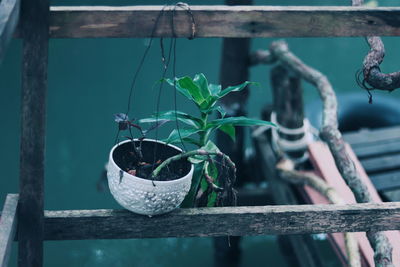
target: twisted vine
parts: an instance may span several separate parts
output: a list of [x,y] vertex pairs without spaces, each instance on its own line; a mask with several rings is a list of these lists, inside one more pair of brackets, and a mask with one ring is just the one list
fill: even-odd
[[[272,43],[269,50],[280,63],[316,87],[323,102],[323,116],[321,132],[321,138],[327,143],[335,161],[336,166],[346,183],[352,191],[357,201],[362,203],[373,202],[372,196],[363,182],[353,162],[345,148],[345,143],[338,128],[337,111],[337,100],[333,89],[328,79],[321,73],[305,64],[290,51],[286,42],[282,41],[277,41]],[[368,239],[374,251],[374,258],[376,267],[385,266],[394,266],[392,262],[392,246],[383,232],[368,231],[367,234]]]
[[[400,87],[400,71],[389,73],[383,73],[380,69],[380,65],[383,61],[385,54],[385,48],[383,43],[380,37],[376,36],[367,36],[366,40],[370,48],[369,52],[365,57],[363,61],[363,65],[361,70],[357,73],[356,78],[358,85],[363,88],[367,90],[370,95],[370,103],[372,103],[372,98],[370,92],[372,90],[382,90],[390,92]],[[364,1],[362,0],[352,0],[352,6],[359,6],[363,5]]]

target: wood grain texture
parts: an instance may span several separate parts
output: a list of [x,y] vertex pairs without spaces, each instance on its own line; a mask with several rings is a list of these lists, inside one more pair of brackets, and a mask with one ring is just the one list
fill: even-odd
[[371,145],[385,143],[392,141],[400,140],[400,126],[395,126],[393,127],[389,127],[370,130],[362,130],[354,132],[344,133],[343,136],[344,140],[350,144],[351,144],[352,148],[357,147],[357,148],[363,146],[367,145]]
[[14,239],[17,222],[16,214],[17,210],[18,202],[18,194],[8,194],[1,214],[0,221],[0,267],[4,267],[8,266],[8,263],[11,250],[11,245]]
[[394,139],[380,142],[376,143],[372,143],[370,144],[366,143],[362,146],[354,146],[353,150],[357,155],[358,158],[362,160],[363,158],[378,157],[390,154],[400,153],[400,138],[398,139]]
[[376,189],[381,192],[398,189],[400,188],[400,128],[396,126],[394,127],[382,128],[352,132],[344,134],[344,139],[350,142],[353,150],[367,172]]
[[45,131],[47,80],[48,38],[48,31],[49,4],[48,0],[22,0],[21,11],[21,22],[23,42],[22,84],[21,119],[20,168],[20,199],[18,212],[19,224],[18,228],[19,250],[18,248],[19,256],[18,262],[20,267],[37,267],[42,266],[43,258],[43,228],[44,182]]
[[400,188],[400,170],[395,170],[397,171],[390,171],[378,174],[373,175],[369,175],[369,176],[375,187],[377,191],[399,190]]
[[285,234],[319,233],[365,231],[373,230],[379,231],[400,229],[400,203],[396,202],[387,203],[370,203],[346,205],[298,205],[276,206],[241,207],[201,208],[193,209],[179,209],[165,215],[150,217],[134,214],[125,210],[78,210],[56,211],[45,211],[45,240],[106,239],[149,238],[182,237],[190,237],[254,235]]
[[[309,145],[309,152],[315,168],[328,182],[337,191],[346,199],[346,203],[350,204],[356,203],[354,195],[350,189],[343,180],[337,179],[340,177],[340,173],[333,163],[334,160],[328,151],[329,151],[328,147],[323,142],[316,142]],[[346,149],[356,168],[360,176],[371,195],[373,202],[381,203],[381,199],[377,191],[363,168],[349,145],[346,145]],[[400,263],[400,235],[398,231],[389,231],[383,233],[388,239],[393,247],[393,263],[398,267]],[[357,234],[360,242],[360,246],[363,253],[368,259],[370,266],[373,266],[373,257],[374,253],[369,242],[364,233]]]
[[[379,7],[375,8],[359,7],[328,7],[304,6],[300,7],[284,6],[191,6],[196,22],[196,37],[230,37],[243,38],[266,37],[311,37],[356,36],[378,35],[383,36],[400,36],[400,7]],[[52,38],[90,38],[109,37],[113,38],[150,37],[156,18],[163,6],[124,6],[120,7],[98,6],[82,6],[78,7],[51,7],[51,14],[50,33]],[[175,17],[176,32],[178,37],[191,37],[191,19],[184,10],[178,8]],[[155,34],[156,37],[168,37],[172,35],[170,24],[172,11],[167,11],[161,19]],[[166,10],[172,9],[169,6]]]
[[20,4],[20,0],[2,0],[0,3],[0,64],[4,56],[8,43],[12,39],[13,35],[18,23],[19,17]]
[[394,154],[392,155],[388,155],[372,158],[361,160],[361,162],[365,169],[367,173],[375,173],[389,171],[395,169],[399,169],[400,165],[400,154]]

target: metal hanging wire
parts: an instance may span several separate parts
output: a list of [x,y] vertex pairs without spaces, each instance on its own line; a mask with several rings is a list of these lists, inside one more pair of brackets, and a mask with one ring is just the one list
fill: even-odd
[[[194,17],[188,4],[179,1],[168,10],[172,12],[170,21],[172,37],[170,39],[170,43],[167,56],[165,55],[164,38],[160,38],[161,59],[163,66],[162,76],[158,92],[156,104],[156,115],[155,140],[158,141],[158,129],[157,125],[159,124],[159,111],[164,82],[172,58],[172,65],[174,92],[174,105],[176,129],[184,151],[187,151],[181,134],[178,117],[177,104],[176,64],[176,51],[177,37],[174,18],[175,18],[177,8],[181,8],[185,10],[191,21],[191,34],[187,39],[194,39],[196,32],[196,25]],[[131,104],[135,91],[136,83],[145,61],[148,55],[154,39],[160,20],[164,15],[168,6],[169,5],[164,5],[160,12],[157,15],[154,26],[151,33],[150,40],[147,45],[133,75],[128,97],[127,110],[124,116],[126,117],[122,119],[128,121],[129,115],[131,111]],[[154,164],[157,160],[157,146],[154,148],[153,167],[154,169]],[[115,143],[119,143],[119,135],[121,130],[119,127],[115,139]],[[128,127],[130,137],[133,141],[133,134],[130,127]]]

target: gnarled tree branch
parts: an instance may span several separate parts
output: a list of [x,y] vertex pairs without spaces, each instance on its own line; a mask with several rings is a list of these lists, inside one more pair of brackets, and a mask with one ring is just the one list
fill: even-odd
[[[337,167],[342,176],[354,194],[357,201],[362,203],[369,202],[373,202],[372,197],[356,169],[354,164],[345,148],[345,143],[338,128],[337,111],[337,102],[335,94],[331,85],[326,77],[318,71],[304,64],[302,61],[289,51],[288,46],[285,41],[276,41],[271,44],[270,51],[278,60],[282,64],[316,87],[323,102],[323,117],[321,133],[321,138],[327,143],[335,161]],[[393,266],[392,261],[392,247],[383,232],[371,232],[366,234],[375,253],[374,257],[376,266]]]
[[[380,71],[380,65],[383,61],[385,54],[385,50],[384,45],[380,37],[374,36],[372,37],[367,37],[366,39],[370,49],[368,53],[364,58],[362,71],[363,77],[362,81],[358,80],[359,85],[368,90],[372,90],[376,89],[381,90],[392,91],[395,89],[400,88],[400,71],[386,74]],[[364,1],[362,0],[352,0],[352,6],[361,6]],[[367,83],[370,87],[365,84]]]
[[194,150],[176,155],[169,158],[164,161],[152,172],[151,177],[154,178],[158,175],[163,168],[175,161],[179,161],[179,160],[188,158],[194,156],[198,155],[201,156],[218,156],[224,159],[227,163],[228,167],[232,169],[235,174],[236,172],[236,168],[234,162],[225,154],[221,152],[212,152],[201,149],[196,149],[198,150]]

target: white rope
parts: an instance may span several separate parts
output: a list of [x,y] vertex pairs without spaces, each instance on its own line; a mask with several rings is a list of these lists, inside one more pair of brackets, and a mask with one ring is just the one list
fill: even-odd
[[[314,138],[310,130],[310,124],[308,120],[304,119],[302,127],[293,129],[294,128],[287,128],[281,125],[277,122],[276,113],[272,111],[271,116],[271,122],[277,125],[277,129],[273,128],[272,131],[272,139],[273,143],[277,144],[280,149],[285,152],[289,152],[301,150],[306,150],[308,144],[314,140]],[[279,136],[278,131],[283,134],[290,135],[297,135],[304,134],[302,138],[295,140],[289,140],[283,139]]]
[[[290,152],[302,150],[307,150],[308,144],[315,140],[315,136],[318,136],[318,131],[312,127],[307,119],[304,119],[303,126],[295,129],[291,128],[287,128],[281,125],[277,122],[276,113],[272,111],[271,116],[271,121],[279,127],[275,128],[272,128],[272,143],[274,151]],[[284,139],[280,137],[278,132],[288,135],[298,135],[303,134],[303,137],[297,140],[290,140]],[[298,163],[302,163],[308,159],[308,152],[305,152],[301,158],[291,159]]]
[[[273,148],[276,152],[291,152],[296,151],[303,150],[307,150],[308,144],[318,139],[319,133],[317,129],[313,127],[307,119],[303,119],[303,126],[296,128],[287,128],[279,124],[277,121],[276,113],[272,111],[270,120],[278,127],[262,126],[258,127],[252,132],[252,137],[256,138],[258,136],[262,134],[267,130],[271,129],[272,141],[271,139]],[[303,137],[297,140],[290,140],[284,139],[279,136],[278,132],[283,134],[290,135],[297,135],[304,134]],[[305,151],[304,155],[301,158],[291,159],[297,163],[302,163],[308,159],[308,153],[309,152]]]
[[277,120],[277,116],[275,112],[272,112],[271,115],[271,122],[275,123],[278,127],[279,128],[279,132],[288,135],[298,135],[303,134],[307,131],[309,122],[308,121],[307,119],[304,119],[303,124],[303,126],[299,128],[287,128],[279,124]]

